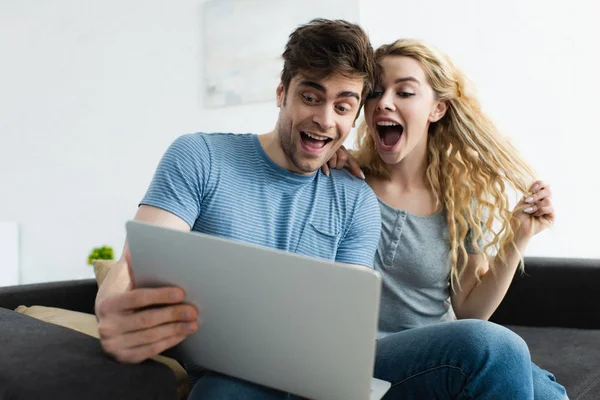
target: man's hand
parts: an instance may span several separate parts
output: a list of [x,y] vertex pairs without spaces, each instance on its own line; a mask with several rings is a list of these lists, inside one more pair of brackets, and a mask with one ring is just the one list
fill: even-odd
[[117,361],[125,363],[139,363],[181,342],[189,335],[196,331],[198,327],[198,312],[192,305],[182,303],[185,297],[183,289],[173,287],[164,288],[134,289],[102,299],[97,305],[96,310],[99,321],[98,328],[102,347],[106,352],[114,357]]

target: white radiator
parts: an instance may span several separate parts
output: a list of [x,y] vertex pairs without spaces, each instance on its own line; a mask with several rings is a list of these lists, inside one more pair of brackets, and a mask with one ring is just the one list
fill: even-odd
[[19,225],[15,222],[0,222],[0,286],[7,286],[19,284],[20,278],[20,252]]

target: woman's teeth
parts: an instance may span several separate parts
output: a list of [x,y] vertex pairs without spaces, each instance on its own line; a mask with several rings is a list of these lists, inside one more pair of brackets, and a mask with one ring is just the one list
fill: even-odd
[[378,124],[376,125],[381,126],[399,126],[399,124],[391,121],[380,121],[376,123]]

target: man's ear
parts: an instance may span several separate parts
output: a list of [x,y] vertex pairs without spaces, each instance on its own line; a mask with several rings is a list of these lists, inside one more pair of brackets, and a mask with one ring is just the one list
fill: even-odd
[[429,117],[429,121],[433,123],[439,121],[445,114],[447,110],[447,104],[445,101],[442,101],[438,102],[435,108],[431,113]]
[[277,103],[277,107],[280,108],[283,106],[281,105],[285,105],[285,92],[284,87],[282,82],[280,82],[276,90]]

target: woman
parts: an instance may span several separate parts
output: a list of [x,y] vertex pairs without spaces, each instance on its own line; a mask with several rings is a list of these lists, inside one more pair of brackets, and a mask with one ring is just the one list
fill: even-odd
[[[431,325],[440,322],[468,319],[488,320],[505,295],[530,239],[553,222],[555,217],[549,185],[541,181],[534,181],[532,170],[507,140],[500,136],[494,125],[482,112],[465,76],[439,51],[423,42],[412,40],[399,40],[376,50],[376,59],[379,68],[377,85],[365,104],[365,121],[359,129],[356,162],[343,148],[329,162],[330,167],[341,168],[348,162],[353,167],[358,163],[365,173],[367,182],[379,198],[382,215],[382,233],[375,264],[383,278],[376,376],[396,383],[397,395],[402,396],[402,386],[412,391],[411,382],[420,373],[394,375],[393,369],[406,369],[406,365],[396,365],[392,358],[404,354],[402,349],[410,331],[412,340],[421,329],[426,342],[414,342],[413,347],[427,344],[427,328],[448,330],[448,337],[465,334],[465,324],[472,324],[471,329],[485,336],[490,329],[496,337],[511,336],[507,330],[488,322],[458,321]],[[530,363],[523,374],[530,374],[534,397],[543,400],[566,398],[565,390],[551,374]],[[525,195],[514,208],[510,209],[508,192],[510,188]],[[430,346],[438,346],[439,342],[432,341]],[[428,370],[420,366],[424,375]]]

